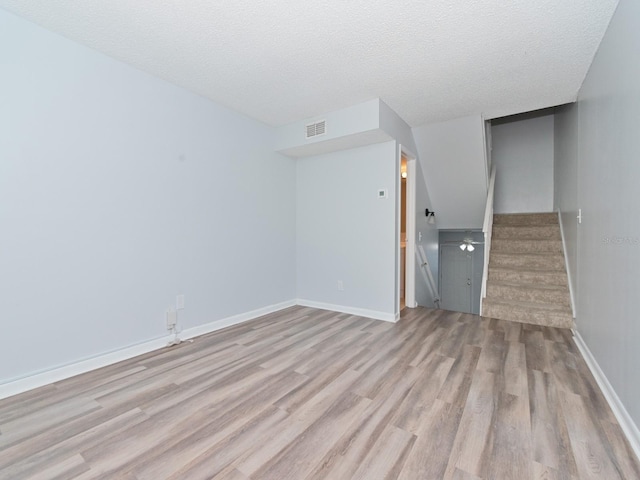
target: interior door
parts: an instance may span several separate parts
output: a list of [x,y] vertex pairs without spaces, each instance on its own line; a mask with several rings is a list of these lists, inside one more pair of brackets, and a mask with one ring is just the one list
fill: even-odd
[[458,245],[441,245],[440,285],[441,289],[441,309],[470,313],[472,312],[472,255],[466,251],[461,250]]

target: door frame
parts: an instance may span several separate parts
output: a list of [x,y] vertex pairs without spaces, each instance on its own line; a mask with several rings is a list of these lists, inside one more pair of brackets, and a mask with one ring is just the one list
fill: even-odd
[[397,184],[396,207],[396,266],[396,317],[399,318],[400,308],[401,238],[401,178],[400,171],[403,154],[407,161],[406,200],[405,204],[406,214],[406,233],[407,237],[405,255],[405,307],[412,308],[417,307],[415,286],[416,262],[415,254],[416,250],[416,188],[417,156],[402,144],[398,144],[398,149],[396,171]]

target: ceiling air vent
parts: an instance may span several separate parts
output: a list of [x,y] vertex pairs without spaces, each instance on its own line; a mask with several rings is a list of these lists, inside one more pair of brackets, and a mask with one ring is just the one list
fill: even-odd
[[306,139],[326,134],[326,121],[324,120],[318,122],[306,125]]

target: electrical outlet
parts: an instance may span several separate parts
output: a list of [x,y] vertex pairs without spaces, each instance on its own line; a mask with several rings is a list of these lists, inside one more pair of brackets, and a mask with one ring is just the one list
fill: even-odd
[[185,298],[184,294],[178,294],[176,298],[176,308],[177,310],[186,308],[185,307]]
[[344,291],[344,287],[343,282],[342,280],[338,280],[337,283],[337,290],[340,291]]

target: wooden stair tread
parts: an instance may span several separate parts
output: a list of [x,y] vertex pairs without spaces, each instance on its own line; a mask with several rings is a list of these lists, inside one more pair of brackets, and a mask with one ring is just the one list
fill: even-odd
[[524,225],[528,226],[535,225],[551,225],[558,224],[558,218],[557,213],[549,212],[544,212],[542,213],[528,213],[506,214],[494,214],[494,225]]
[[491,269],[495,271],[514,272],[521,272],[542,273],[547,272],[550,274],[557,274],[558,272],[557,270],[553,269],[529,268],[520,267],[504,266],[495,266]]
[[528,302],[499,299],[494,299],[487,297],[484,301],[484,306],[491,305],[500,305],[518,309],[546,311],[550,312],[565,313],[572,314],[571,308],[566,306],[561,306],[556,304]]
[[503,266],[494,266],[490,265],[491,269],[498,272],[517,273],[529,273],[542,274],[547,273],[550,275],[556,275],[559,273],[563,273],[565,272],[560,272],[556,269],[532,268],[528,267],[526,268]]
[[519,257],[523,257],[528,258],[526,257],[537,258],[542,256],[549,257],[549,256],[556,257],[563,257],[563,253],[551,252],[537,252],[523,253],[501,252],[492,252],[490,258],[493,258],[495,256],[499,256],[504,257],[508,256]]
[[564,285],[533,284],[529,283],[504,282],[502,281],[493,281],[489,279],[487,283],[488,285],[508,287],[512,288],[531,289],[553,291],[563,290],[568,292],[568,287]]

